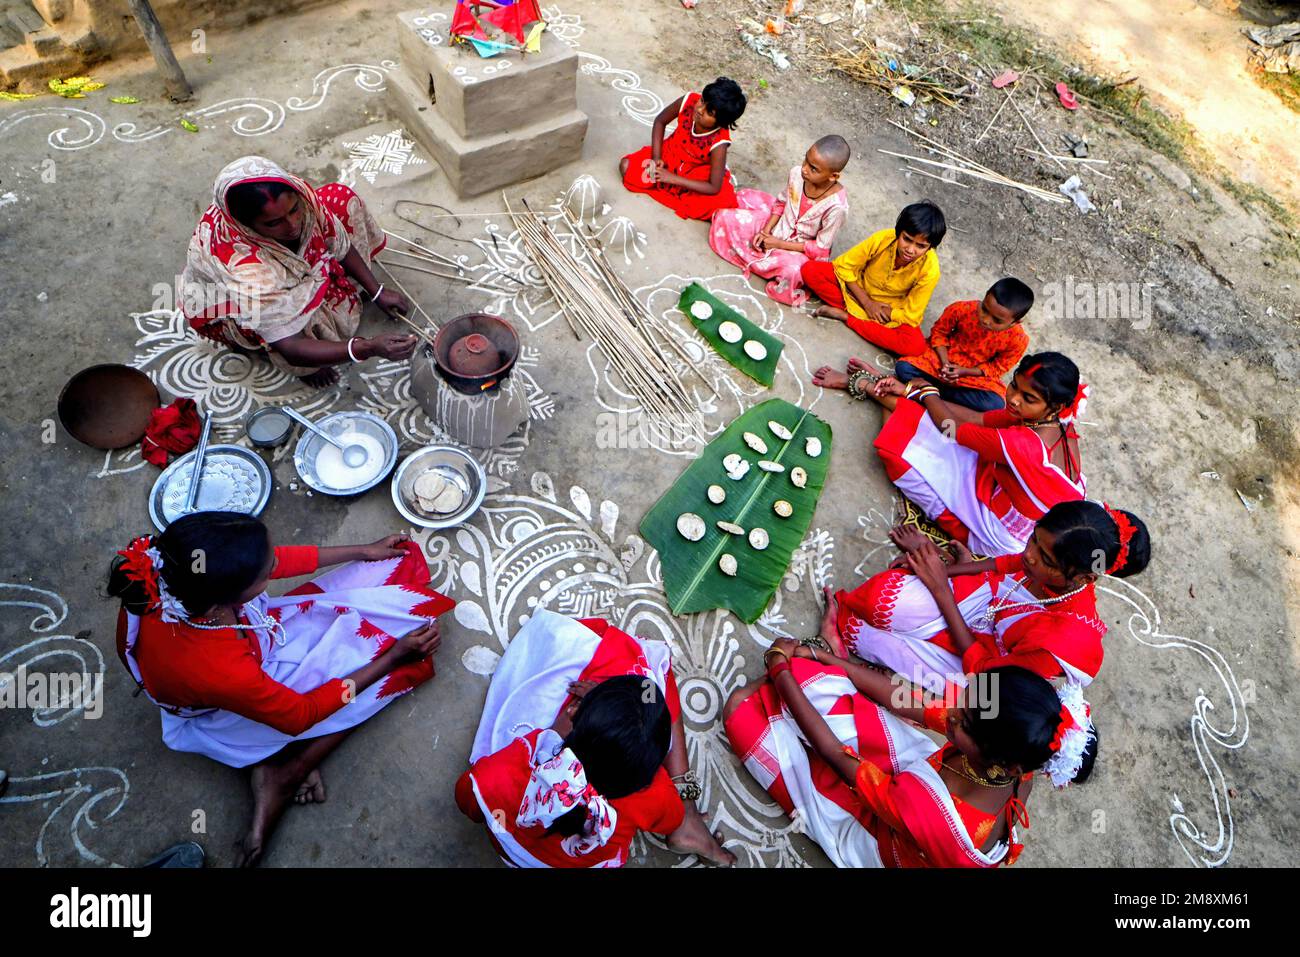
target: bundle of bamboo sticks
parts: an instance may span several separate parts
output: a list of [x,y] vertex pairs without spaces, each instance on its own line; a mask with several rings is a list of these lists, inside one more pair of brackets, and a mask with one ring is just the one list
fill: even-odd
[[665,356],[659,338],[676,350],[688,367],[703,379],[703,374],[652,313],[635,296],[609,264],[599,243],[564,210],[563,214],[586,254],[580,259],[555,234],[546,218],[531,210],[524,200],[524,212],[514,212],[503,192],[503,200],[528,253],[577,338],[585,334],[597,343],[610,366],[618,372],[627,388],[651,417],[676,441],[693,439],[703,444],[705,440],[698,410],[672,363]]
[[901,124],[891,120],[891,124],[909,135],[926,143],[929,150],[953,162],[944,162],[878,148],[878,152],[933,167],[950,170],[984,181],[1020,190],[1045,201],[1056,203],[1070,203],[1069,199],[1064,195],[1012,179],[961,154],[942,143]]

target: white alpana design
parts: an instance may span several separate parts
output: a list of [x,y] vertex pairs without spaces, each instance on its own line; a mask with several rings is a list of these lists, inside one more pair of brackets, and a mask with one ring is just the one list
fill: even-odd
[[491,494],[471,522],[457,529],[416,534],[430,562],[435,588],[459,598],[454,616],[479,642],[462,655],[462,664],[473,673],[489,675],[520,625],[539,607],[574,617],[604,617],[629,633],[668,642],[672,649],[692,763],[704,784],[703,806],[727,833],[728,844],[746,864],[772,866],[804,863],[791,841],[794,826],[766,796],[757,793],[731,752],[720,722],[721,707],[774,638],[785,634],[782,607],[788,597],[805,589],[815,593],[829,581],[833,544],[827,531],[815,528],[804,542],[765,614],[752,626],[720,611],[675,618],[666,607],[658,554],[636,533],[635,520],[613,501],[594,499],[586,489],[575,484],[561,495],[549,474],[535,471],[524,494],[507,491]]
[[[35,833],[34,852],[37,866],[70,866],[80,861],[106,866],[117,866],[93,849],[96,834],[126,805],[130,783],[124,770],[99,765],[25,774],[12,760],[6,762],[10,776],[6,793],[0,797],[0,813],[6,833],[17,834],[30,823]],[[52,634],[67,619],[68,603],[57,593],[26,584],[0,583],[0,625],[4,638],[0,648],[0,681],[13,680],[12,673],[23,667],[30,672],[76,672],[102,681],[104,666],[102,654],[93,642],[69,634]],[[78,702],[32,710],[32,726],[41,729],[82,717],[87,709],[96,712],[102,705],[91,694]],[[16,641],[11,640],[11,623],[34,612]],[[23,752],[30,756],[41,752],[30,745]]]
[[[292,96],[282,103],[273,99],[252,96],[227,99],[180,113],[175,123],[157,125],[141,130],[134,122],[122,122],[112,127],[111,135],[114,140],[128,144],[140,144],[173,134],[187,135],[180,125],[180,119],[184,118],[202,127],[207,121],[222,117],[236,134],[247,137],[258,137],[276,132],[283,127],[288,114],[315,110],[323,105],[335,80],[351,74],[356,86],[368,94],[385,91],[387,72],[397,67],[394,61],[385,60],[378,64],[348,63],[326,68],[312,78],[312,93],[306,98]],[[0,141],[4,141],[19,125],[40,120],[53,120],[59,123],[47,136],[47,142],[54,150],[69,151],[85,149],[100,143],[109,132],[108,124],[101,115],[86,109],[61,106],[24,109],[0,118]]]
[[406,137],[404,131],[399,128],[382,134],[371,134],[361,141],[345,141],[342,145],[349,150],[346,168],[365,179],[369,183],[374,184],[380,172],[399,177],[408,166],[427,166],[427,160],[415,154],[415,143]]

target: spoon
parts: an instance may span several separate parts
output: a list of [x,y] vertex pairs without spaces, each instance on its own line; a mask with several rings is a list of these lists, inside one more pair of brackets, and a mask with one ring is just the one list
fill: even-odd
[[332,445],[341,450],[344,464],[350,468],[354,469],[364,465],[369,456],[367,449],[359,444],[351,444],[345,445],[337,439],[330,435],[292,408],[286,406],[281,409],[294,420]]
[[189,513],[194,511],[202,475],[204,459],[209,441],[212,420],[212,416],[209,414],[204,417],[204,422],[195,454],[195,461],[187,497],[183,513]]

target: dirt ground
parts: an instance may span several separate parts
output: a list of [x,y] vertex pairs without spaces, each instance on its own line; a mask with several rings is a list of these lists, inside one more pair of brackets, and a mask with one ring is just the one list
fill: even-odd
[[[593,349],[579,345],[536,286],[506,298],[410,274],[402,279],[435,318],[482,310],[508,316],[523,334],[530,422],[483,460],[493,482],[484,508],[464,529],[420,536],[438,586],[462,601],[445,625],[437,678],[367,724],[324,766],[329,802],[288,812],[268,865],[489,865],[496,861],[483,835],[451,805],[495,658],[532,607],[608,617],[627,630],[672,642],[693,761],[705,784],[703,803],[745,866],[825,865],[825,858],[793,829],[732,758],[716,719],[728,692],[759,674],[762,649],[778,634],[806,634],[816,625],[819,586],[850,587],[888,562],[893,495],[870,449],[880,415],[808,384],[817,365],[879,355],[844,330],[776,305],[707,250],[704,229],[618,187],[617,158],[649,141],[649,120],[667,101],[724,73],[751,94],[729,161],[740,184],[774,190],[814,138],[839,131],[855,149],[844,178],[853,209],[836,251],[894,219],[900,205],[924,196],[941,203],[953,228],[939,253],[944,273],[927,318],[1010,273],[1035,285],[1041,301],[1025,324],[1035,347],[1070,354],[1094,389],[1082,436],[1089,495],[1135,510],[1151,527],[1155,558],[1143,576],[1101,587],[1107,662],[1088,694],[1103,736],[1102,758],[1090,783],[1058,794],[1036,789],[1022,866],[1284,866],[1300,836],[1291,808],[1299,779],[1295,738],[1300,488],[1296,484],[1296,260],[1285,250],[1285,226],[1241,206],[1211,178],[1158,157],[1093,109],[1069,115],[1025,86],[1026,121],[1056,147],[1060,131],[1087,137],[1096,164],[1078,164],[1094,213],[980,181],[964,186],[916,175],[879,148],[926,158],[900,121],[1011,177],[1054,191],[1067,174],[1032,150],[1034,138],[1009,111],[976,143],[998,106],[979,64],[967,65],[981,92],[958,112],[931,105],[921,114],[830,71],[814,58],[817,37],[859,28],[854,44],[906,28],[888,8],[855,25],[849,3],[808,3],[809,13],[841,12],[839,24],[805,26],[780,40],[794,65],[783,71],[738,41],[735,24],[779,4],[656,0],[631,7],[572,0],[547,9],[553,37],[581,52],[579,105],[592,119],[582,161],[509,191],[543,209],[562,197],[585,205],[633,288],[696,352],[719,396],[697,393],[711,433],[769,394],[710,355],[674,308],[682,286],[696,279],[787,343],[773,393],[811,409],[835,429],[830,475],[810,532],[767,613],[753,626],[717,611],[677,620],[665,608],[655,557],[635,528],[696,450],[646,441],[639,414]],[[405,366],[373,363],[350,370],[341,388],[314,394],[194,340],[171,313],[167,295],[218,169],[244,152],[265,154],[317,184],[348,176],[389,229],[419,234],[398,215],[402,199],[441,204],[463,215],[426,223],[456,238],[422,236],[484,278],[523,273],[524,263],[495,196],[460,203],[418,147],[378,172],[359,165],[369,138],[395,131],[383,86],[396,54],[395,17],[410,4],[354,1],[209,40],[206,54],[181,56],[199,95],[195,134],[178,128],[179,110],[160,99],[147,62],[99,69],[109,88],[82,100],[0,104],[0,441],[0,511],[13,538],[0,563],[0,671],[23,665],[104,674],[100,709],[0,712],[0,766],[12,779],[0,803],[0,865],[138,863],[169,842],[194,836],[224,865],[249,809],[240,773],[161,745],[156,714],[113,657],[114,607],[102,598],[101,575],[113,551],[149,527],[144,505],[156,472],[128,453],[99,454],[48,428],[62,382],[96,362],[130,362],[151,373],[165,393],[199,395],[230,441],[255,406],[292,400],[308,413],[361,406],[388,417],[409,449],[438,436],[411,400]],[[309,494],[284,455],[271,459],[277,486],[265,518],[277,540],[329,544],[372,540],[401,527],[384,487],[352,501]],[[1085,293],[1136,285],[1139,308],[1100,317]],[[635,437],[624,450],[596,445],[612,414]],[[687,865],[643,838],[634,864]],[[144,102],[115,106],[105,96],[128,93]]]

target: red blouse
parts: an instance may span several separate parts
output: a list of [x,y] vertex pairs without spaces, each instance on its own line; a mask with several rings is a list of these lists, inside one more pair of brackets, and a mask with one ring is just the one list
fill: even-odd
[[[197,709],[214,708],[227,710],[296,737],[343,707],[347,699],[343,679],[335,678],[308,693],[299,693],[272,679],[264,670],[260,641],[257,632],[232,628],[208,630],[163,621],[158,613],[143,617],[132,652],[148,694],[161,704]],[[293,578],[318,570],[317,546],[282,546],[274,548],[275,562],[271,575],[273,579]],[[125,635],[125,611],[119,616],[119,636]]]

